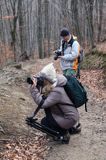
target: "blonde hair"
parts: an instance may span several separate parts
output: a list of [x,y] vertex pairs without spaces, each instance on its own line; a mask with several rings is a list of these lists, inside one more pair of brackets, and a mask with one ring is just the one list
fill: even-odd
[[44,80],[44,87],[42,89],[42,94],[46,96],[48,96],[48,94],[52,91],[53,87],[53,85],[50,81],[46,80]]

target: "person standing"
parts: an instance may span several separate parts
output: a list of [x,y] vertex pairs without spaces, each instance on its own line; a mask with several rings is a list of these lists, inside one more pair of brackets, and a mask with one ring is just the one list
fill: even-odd
[[80,51],[80,46],[76,38],[71,34],[67,28],[63,28],[60,33],[60,35],[62,38],[60,49],[59,48],[58,52],[62,52],[60,53],[62,54],[57,57],[60,58],[60,65],[64,75],[67,76],[73,75],[76,76],[78,68],[78,58]]

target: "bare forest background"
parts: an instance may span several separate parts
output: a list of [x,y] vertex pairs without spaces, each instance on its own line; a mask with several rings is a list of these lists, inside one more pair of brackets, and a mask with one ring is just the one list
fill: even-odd
[[[68,160],[72,159],[77,160],[106,160],[106,0],[0,0],[0,160],[55,160]],[[84,107],[79,108],[80,118],[82,129],[81,133],[71,136],[69,145],[59,145],[46,135],[39,131],[27,126],[25,120],[27,116],[31,116],[37,106],[34,102],[29,91],[30,86],[26,82],[27,77],[37,74],[44,66],[51,62],[53,62],[57,72],[62,74],[59,61],[53,61],[53,51],[59,47],[60,43],[60,31],[63,27],[67,27],[73,35],[77,36],[79,42],[84,49],[85,55],[83,62],[81,65],[81,77],[79,81],[81,82],[87,91],[88,99],[87,107],[89,112],[85,113]],[[37,114],[38,122],[44,117],[44,111],[42,110]]]
[[38,58],[43,58],[47,57],[51,55],[54,49],[55,49],[59,46],[60,38],[60,31],[63,27],[67,27],[73,34],[77,36],[80,43],[83,47],[88,47],[92,48],[96,46],[97,43],[102,42],[106,40],[106,0],[0,0],[0,68],[7,63],[13,62],[17,62],[21,61],[25,59],[35,58],[40,57]]

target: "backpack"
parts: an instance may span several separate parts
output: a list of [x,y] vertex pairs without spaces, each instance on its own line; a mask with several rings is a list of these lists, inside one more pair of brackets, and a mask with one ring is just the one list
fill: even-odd
[[87,95],[87,93],[85,89],[81,83],[81,82],[78,81],[76,77],[72,76],[64,76],[67,78],[67,82],[65,86],[64,84],[64,89],[68,96],[70,98],[74,105],[74,107],[78,108],[82,106],[84,103],[85,105],[85,110],[87,113],[87,108],[86,104],[88,100]]
[[[84,56],[84,52],[83,48],[80,47],[80,49],[78,59],[78,67],[76,77],[80,78],[80,67],[81,63],[83,60]],[[72,47],[73,43],[73,42],[77,40],[77,37],[73,36],[72,36],[71,40],[68,42],[68,46]],[[62,50],[64,53],[64,48],[65,42],[63,39],[62,46]]]

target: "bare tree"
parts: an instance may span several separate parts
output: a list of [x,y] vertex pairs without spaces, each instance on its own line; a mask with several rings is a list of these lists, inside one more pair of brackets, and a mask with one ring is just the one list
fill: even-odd
[[45,42],[44,51],[45,56],[48,55],[46,56],[50,55],[50,26],[49,13],[49,1],[48,0],[44,0],[44,4],[45,8],[44,6],[45,10],[44,9],[45,20],[44,33],[44,38]]
[[[41,59],[51,54],[51,45],[56,48],[59,46],[60,38],[60,31],[63,27],[67,27],[74,34],[78,36],[78,40],[83,44],[88,45],[93,48],[96,42],[102,39],[106,39],[106,29],[105,31],[106,20],[105,15],[106,11],[106,4],[104,0],[66,0],[51,0],[53,1],[47,0],[5,0],[0,2],[0,43],[4,45],[4,46],[8,45],[14,53],[14,61],[18,61],[23,59],[22,56],[35,57],[37,53]],[[0,54],[4,54],[4,52],[1,48]]]
[[43,41],[42,43],[43,38],[42,29],[42,0],[38,0],[38,12],[37,25],[37,32],[38,42],[38,46],[39,58],[44,58],[43,43],[42,45]]
[[75,1],[73,0],[71,2],[72,19],[72,22],[73,26],[75,29],[75,31],[74,31],[78,37],[78,38],[81,43],[81,38],[82,40],[81,36],[81,32],[79,24],[80,21],[79,20],[78,7],[78,0]]
[[99,18],[98,31],[98,39],[96,40],[100,41],[101,37],[102,26],[103,14],[103,0],[102,0],[100,1],[99,2]]
[[92,49],[94,46],[94,35],[93,22],[93,6],[94,0],[84,0],[85,9],[87,21],[88,23],[88,25],[89,29],[88,27],[89,31],[90,42]]

